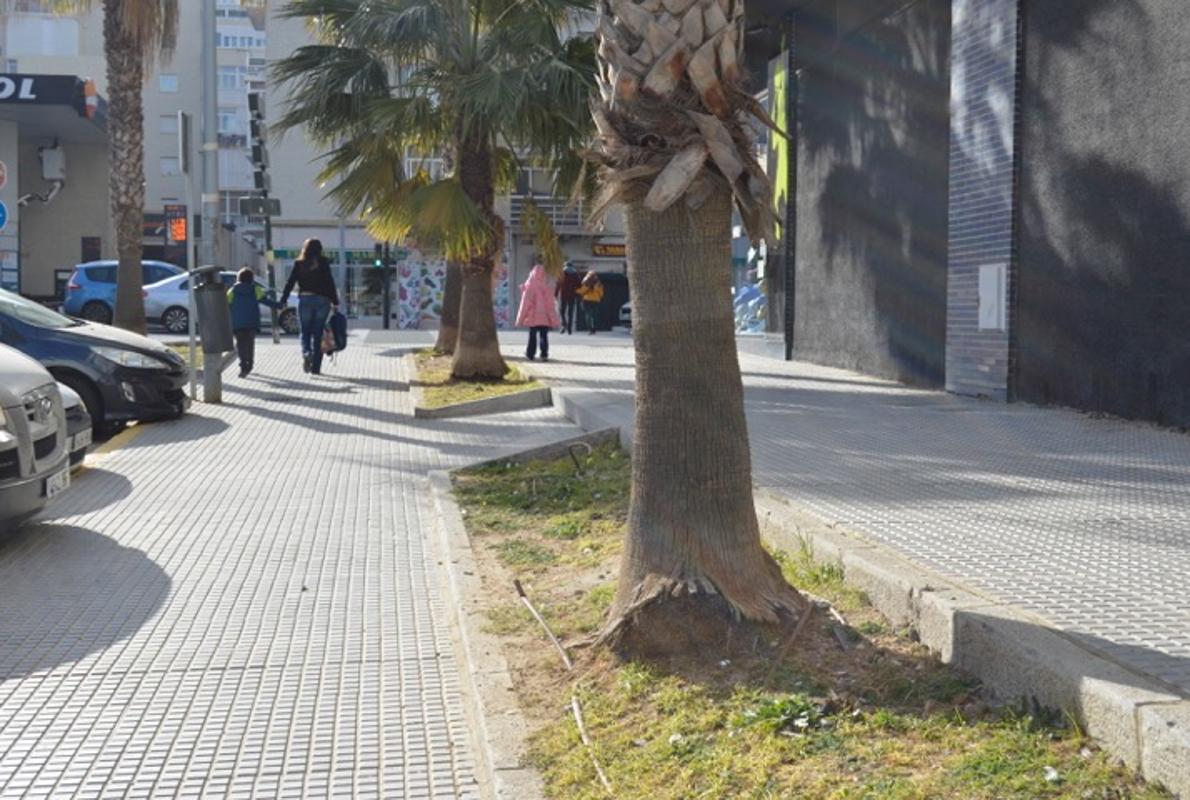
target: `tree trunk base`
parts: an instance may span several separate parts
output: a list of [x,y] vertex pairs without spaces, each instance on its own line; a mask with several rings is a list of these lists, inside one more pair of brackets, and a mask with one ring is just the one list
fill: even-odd
[[508,371],[508,367],[497,348],[493,350],[486,349],[478,350],[469,347],[465,352],[458,349],[454,354],[452,365],[452,377],[461,380],[501,380]]
[[698,661],[708,660],[715,663],[739,653],[756,654],[775,650],[812,608],[797,592],[787,585],[783,601],[773,603],[774,610],[770,620],[759,621],[746,617],[721,594],[704,581],[696,582],[654,579],[637,587],[639,599],[620,614],[613,613],[599,641],[622,657],[657,661],[678,657]]
[[439,328],[437,340],[434,346],[434,351],[439,354],[450,355],[454,353],[458,337],[458,330],[457,326],[448,326],[444,324]]

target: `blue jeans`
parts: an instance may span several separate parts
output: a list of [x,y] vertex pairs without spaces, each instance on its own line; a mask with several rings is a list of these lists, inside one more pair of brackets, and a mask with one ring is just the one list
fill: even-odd
[[304,358],[309,360],[312,372],[319,375],[323,356],[321,344],[324,331],[331,309],[331,299],[322,296],[302,295],[299,299],[298,307],[302,353]]

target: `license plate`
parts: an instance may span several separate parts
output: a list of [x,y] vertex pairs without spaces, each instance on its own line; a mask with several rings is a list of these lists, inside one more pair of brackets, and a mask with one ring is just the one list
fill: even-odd
[[46,499],[52,499],[66,490],[70,487],[70,474],[69,469],[65,469],[57,473],[52,475],[46,479]]
[[74,453],[84,448],[89,447],[92,443],[92,433],[91,429],[87,429],[71,437],[68,449],[70,453]]

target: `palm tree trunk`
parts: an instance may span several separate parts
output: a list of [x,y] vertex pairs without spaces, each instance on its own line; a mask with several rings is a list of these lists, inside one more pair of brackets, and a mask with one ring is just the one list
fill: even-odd
[[461,272],[462,281],[459,336],[452,364],[452,376],[461,379],[501,379],[509,370],[500,353],[493,304],[492,273],[465,267]]
[[123,0],[104,0],[104,45],[107,64],[108,90],[109,197],[115,230],[118,261],[116,303],[113,322],[116,326],[142,334],[146,332],[141,263],[143,250],[144,190],[143,105],[142,92],[144,64],[142,47],[124,31],[120,21]]
[[459,178],[466,194],[484,214],[493,228],[493,235],[487,251],[473,256],[469,262],[461,267],[462,283],[458,340],[452,363],[452,376],[459,379],[480,379],[499,380],[509,371],[500,353],[492,299],[492,279],[497,255],[503,244],[503,223],[494,210],[494,188],[491,146],[480,137],[473,135],[462,139],[457,149]]
[[453,354],[456,348],[459,332],[460,309],[462,292],[462,277],[460,263],[450,260],[447,264],[442,311],[437,341],[434,348],[437,352],[445,354]]
[[752,493],[751,460],[730,300],[731,195],[723,185],[695,212],[679,202],[660,214],[647,210],[641,200],[629,201],[626,210],[628,260],[636,356],[636,426],[632,463],[632,491],[627,542],[618,587],[604,639],[635,655],[656,656],[719,645],[738,619],[781,623],[802,613],[802,597],[784,580],[780,568],[762,547]]

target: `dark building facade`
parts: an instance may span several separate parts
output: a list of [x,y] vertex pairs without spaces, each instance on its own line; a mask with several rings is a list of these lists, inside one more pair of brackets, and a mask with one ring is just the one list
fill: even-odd
[[1181,0],[899,0],[762,0],[752,5],[758,29],[782,31],[783,53],[770,52],[773,71],[788,67],[781,117],[789,121],[795,156],[779,159],[794,206],[778,248],[781,269],[791,276],[769,298],[790,320],[787,346],[794,357],[970,395],[1065,406],[1190,427],[1190,192],[1190,103],[1182,97],[1190,79],[1190,23]]

